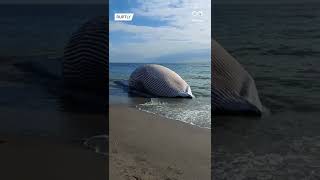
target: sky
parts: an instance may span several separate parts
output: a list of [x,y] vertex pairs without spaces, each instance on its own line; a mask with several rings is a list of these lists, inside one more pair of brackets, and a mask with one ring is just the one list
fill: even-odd
[[[109,40],[109,50],[110,62],[121,62],[144,63],[152,62],[161,63],[166,63],[170,62],[175,63],[210,62],[211,48],[211,23],[211,13],[210,0],[133,0],[110,0],[109,7],[110,27]],[[114,13],[134,13],[133,21],[129,22],[124,22],[114,21]],[[193,17],[192,12],[201,10],[203,12],[202,16]]]

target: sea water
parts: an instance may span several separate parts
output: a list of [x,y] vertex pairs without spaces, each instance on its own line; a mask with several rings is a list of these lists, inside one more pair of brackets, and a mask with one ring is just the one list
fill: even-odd
[[320,112],[320,4],[301,3],[297,4],[290,3],[282,4],[250,4],[237,4],[213,5],[213,37],[221,44],[239,61],[255,80],[261,101],[271,111],[269,115],[261,117],[217,117],[213,116],[213,162],[212,171],[214,179],[320,179],[320,153],[320,133],[319,129],[320,125],[319,117]]
[[[0,134],[12,134],[38,136],[48,136],[79,139],[101,134],[107,133],[107,124],[104,115],[88,111],[86,107],[78,109],[76,106],[86,104],[69,101],[65,99],[61,90],[62,67],[63,51],[72,34],[86,22],[91,19],[97,16],[107,15],[107,5],[97,5],[47,4],[2,4],[0,7],[0,35],[1,39],[0,44],[0,117],[1,121]],[[38,69],[35,67],[45,67]]]

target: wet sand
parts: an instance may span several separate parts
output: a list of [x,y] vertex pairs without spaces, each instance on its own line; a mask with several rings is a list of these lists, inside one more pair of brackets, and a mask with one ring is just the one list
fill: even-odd
[[48,60],[44,58],[9,58],[2,57],[0,60],[0,117],[1,121],[0,132],[0,157],[1,179],[7,180],[16,179],[32,179],[36,180],[49,179],[55,179],[68,180],[72,179],[81,180],[86,180],[90,179],[99,180],[103,180],[107,179],[107,157],[97,153],[83,145],[84,139],[97,135],[107,133],[108,123],[104,113],[91,111],[89,107],[95,107],[93,104],[82,101],[74,101],[61,94],[61,82],[59,77],[61,77],[61,64],[59,59]]
[[111,106],[109,109],[109,127],[109,151],[110,177],[117,177],[121,180],[132,179],[155,180],[161,179],[170,180],[207,180],[211,179],[210,175],[211,159],[211,149],[210,130],[201,128],[177,121],[170,120],[152,114],[139,111],[136,109],[123,106]]
[[86,180],[90,179],[97,180],[105,180],[107,176],[106,166],[107,168],[107,157],[98,154],[88,149],[83,148],[80,142],[74,143],[59,141],[49,138],[23,137],[0,137],[4,140],[0,144],[0,157],[1,179],[8,180],[15,179],[52,180],[60,179],[61,180],[69,180],[73,179],[78,180]]

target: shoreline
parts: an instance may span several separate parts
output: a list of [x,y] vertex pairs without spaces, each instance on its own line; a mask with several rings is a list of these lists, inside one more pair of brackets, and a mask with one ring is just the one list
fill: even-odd
[[[177,98],[166,98],[156,97],[152,98],[144,97],[126,97],[114,95],[109,95],[109,106],[116,107],[129,107],[145,113],[151,114],[162,117],[167,120],[176,121],[180,122],[197,127],[207,129],[211,129],[211,118],[207,118],[209,116],[211,117],[211,111],[209,110],[200,109],[200,111],[192,106],[196,100],[190,100],[190,104],[181,104],[183,99]],[[200,117],[196,115],[203,115],[204,112],[206,117],[201,117],[201,120],[197,121],[194,117]],[[194,105],[198,105],[199,101]],[[173,104],[175,103],[181,103],[179,104]],[[187,117],[185,113],[188,113]],[[157,104],[159,100],[159,104]],[[206,104],[203,105],[206,106]],[[202,105],[204,104],[199,104]]]
[[[213,128],[209,127],[204,127],[194,124],[182,121],[183,120],[178,120],[173,118],[165,117],[164,115],[158,114],[155,112],[150,111],[141,109],[136,106],[140,104],[133,105],[135,104],[116,103],[113,103],[108,105],[111,107],[119,107],[117,108],[126,107],[131,108],[140,112],[150,114],[161,117],[162,118],[165,120],[174,121],[178,121],[176,122],[182,123],[199,128],[211,130]],[[143,102],[142,99],[141,102]]]
[[137,109],[125,106],[111,105],[109,107],[109,166],[110,177],[117,177],[116,179],[120,180],[128,178],[155,179],[182,179],[186,180],[203,179],[201,180],[211,179],[211,134],[209,129],[200,128],[180,121],[175,121],[153,114],[144,112]]
[[138,109],[138,108],[135,107],[133,108],[141,112],[151,114],[156,116],[160,116],[162,118],[166,120],[176,121],[180,123],[183,123],[188,125],[193,126],[197,128],[205,129],[210,130],[213,128],[209,127],[204,127],[194,124],[186,122],[179,120],[177,120],[173,118],[166,117],[162,115],[160,115],[156,113],[150,111]]

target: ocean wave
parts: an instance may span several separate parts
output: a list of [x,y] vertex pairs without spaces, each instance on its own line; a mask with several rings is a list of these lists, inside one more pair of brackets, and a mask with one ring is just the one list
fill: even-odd
[[302,57],[309,56],[320,55],[320,51],[318,51],[311,49],[299,49],[279,48],[277,49],[273,49],[267,50],[263,52],[259,53],[262,55],[282,55],[295,56]]
[[166,105],[169,103],[161,101],[155,98],[151,98],[151,100],[150,101],[143,104],[140,104],[140,106],[159,106]]
[[195,100],[189,100],[167,99],[166,100],[157,98],[153,98],[148,102],[137,105],[137,108],[142,111],[150,113],[159,115],[165,117],[169,119],[181,121],[190,124],[195,125],[200,127],[209,128],[211,127],[211,111],[210,98],[207,102],[199,100],[193,99]]

